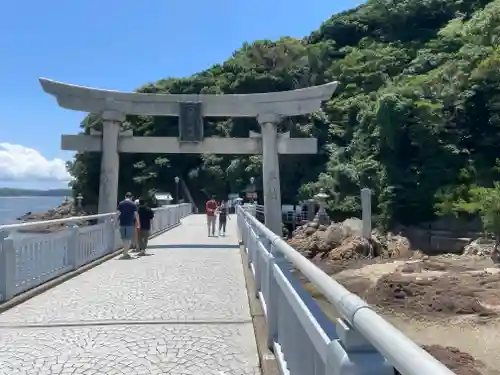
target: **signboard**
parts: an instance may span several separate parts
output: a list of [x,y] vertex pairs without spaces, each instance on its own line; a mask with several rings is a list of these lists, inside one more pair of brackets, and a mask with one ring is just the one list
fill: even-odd
[[250,199],[257,199],[258,197],[257,193],[255,192],[247,192],[246,195],[247,198]]
[[201,142],[204,136],[203,127],[202,104],[201,102],[181,102],[179,105],[179,142]]

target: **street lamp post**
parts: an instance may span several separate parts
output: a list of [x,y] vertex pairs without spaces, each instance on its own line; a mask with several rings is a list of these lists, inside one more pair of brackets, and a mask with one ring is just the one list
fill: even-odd
[[180,179],[177,175],[174,179],[174,180],[176,184],[176,201],[178,205],[179,203],[179,183]]
[[255,190],[255,184],[254,186],[255,179],[256,178],[252,177],[250,178],[250,182],[252,186],[252,194],[251,203],[254,204]]
[[[179,184],[180,178],[177,176],[175,176],[174,179],[176,186],[176,202],[179,208],[180,203],[179,202]],[[177,219],[177,223],[179,223],[180,222],[179,209],[177,209],[177,215],[178,215]]]

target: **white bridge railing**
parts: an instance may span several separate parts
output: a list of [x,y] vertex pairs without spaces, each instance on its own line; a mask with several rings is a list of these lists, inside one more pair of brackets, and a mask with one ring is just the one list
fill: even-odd
[[[117,213],[75,217],[63,219],[7,225],[0,225],[0,302],[8,300],[23,292],[111,253],[121,247],[121,241],[118,229]],[[191,213],[191,203],[176,204],[155,209],[155,216],[152,223],[151,235],[173,227],[179,224],[181,219]],[[45,228],[58,224],[67,225],[66,229],[51,233],[24,233],[29,230]],[[100,221],[93,225],[81,226],[77,224],[90,221]]]
[[[453,375],[454,373],[408,338],[374,311],[370,306],[356,295],[351,293],[295,250],[255,218],[256,206],[246,205],[237,209],[237,215],[239,234],[248,254],[249,266],[254,276],[257,296],[261,303],[266,319],[268,330],[268,347],[275,352],[282,375],[393,375],[395,367],[402,375]],[[292,271],[292,267],[303,275],[320,291],[336,310],[339,319],[334,323],[325,316],[314,299],[303,287]]]

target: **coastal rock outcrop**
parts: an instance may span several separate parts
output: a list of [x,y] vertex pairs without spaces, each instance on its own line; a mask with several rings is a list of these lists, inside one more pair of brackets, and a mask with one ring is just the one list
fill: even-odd
[[[28,212],[24,215],[16,219],[24,223],[62,219],[77,216],[84,216],[89,214],[83,209],[77,207],[71,199],[67,199],[56,207],[45,212],[37,212],[39,213]],[[66,224],[54,224],[36,228],[22,229],[18,232],[29,233],[49,233],[58,231],[66,228]],[[82,226],[88,225],[88,221],[83,221],[74,224]]]
[[310,222],[296,229],[293,233],[293,237],[289,240],[289,244],[300,252],[309,259],[326,259],[331,261],[344,260],[351,260],[366,257],[377,257],[392,258],[410,254],[410,241],[405,237],[389,233],[385,235],[374,230],[370,239],[363,238],[361,234],[362,223],[360,219],[352,218],[339,223],[333,223],[328,226],[320,225],[316,222]]

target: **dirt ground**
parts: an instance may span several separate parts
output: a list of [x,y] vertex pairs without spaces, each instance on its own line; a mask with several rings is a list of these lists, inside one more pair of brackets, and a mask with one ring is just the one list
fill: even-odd
[[[458,375],[500,375],[500,269],[488,257],[448,255],[431,257],[426,256],[415,259],[361,259],[330,262],[323,260],[316,264],[351,291],[362,297],[379,311],[386,319],[444,363]],[[328,303],[316,295],[323,310],[330,316],[335,313],[329,310]]]

